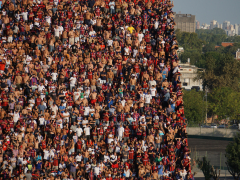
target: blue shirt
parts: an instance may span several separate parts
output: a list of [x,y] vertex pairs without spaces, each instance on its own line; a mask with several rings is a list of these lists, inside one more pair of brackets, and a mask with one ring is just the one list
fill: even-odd
[[115,9],[115,2],[110,2],[109,5],[110,9]]
[[113,100],[109,100],[108,103],[108,108],[112,107],[110,106],[113,105]]
[[164,96],[164,100],[165,102],[169,100],[170,96],[170,93],[168,91]]
[[159,165],[158,168],[158,173],[159,175],[163,175],[163,165]]

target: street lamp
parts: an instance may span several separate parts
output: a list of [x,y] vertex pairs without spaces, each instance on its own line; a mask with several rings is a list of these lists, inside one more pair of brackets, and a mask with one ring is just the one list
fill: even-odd
[[[205,97],[206,98],[206,117],[205,117],[205,124],[207,124],[207,93],[208,93],[207,89],[205,90],[205,95],[203,96],[203,102]],[[203,110],[203,113],[204,113],[204,110]],[[203,114],[203,117],[204,117],[204,114]],[[204,118],[203,118],[204,119]],[[204,120],[203,121],[204,121]],[[204,123],[203,123],[204,124]]]
[[207,100],[207,95],[208,91],[206,87],[205,93],[206,99],[206,120],[205,120],[207,124],[207,105],[208,107]]

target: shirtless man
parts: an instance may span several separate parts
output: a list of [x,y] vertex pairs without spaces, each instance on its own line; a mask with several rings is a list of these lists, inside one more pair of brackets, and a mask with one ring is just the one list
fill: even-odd
[[130,91],[135,90],[136,83],[136,79],[135,76],[132,75],[131,79],[130,80]]
[[102,30],[102,17],[97,17],[96,22],[96,31],[97,33]]
[[122,112],[123,108],[122,103],[120,101],[116,107],[117,112],[120,113]]
[[42,47],[44,40],[41,36],[40,34],[38,37],[38,38],[35,39],[35,43],[37,44],[39,50],[43,49],[42,48]]
[[87,10],[87,12],[85,14],[85,22],[89,27],[90,25],[90,20],[91,20],[93,15]]
[[69,44],[72,45],[74,44],[74,34],[75,36],[73,29],[71,29],[68,34],[69,40]]
[[162,84],[162,87],[168,87],[169,85],[168,81],[167,80],[166,78]]
[[126,103],[124,107],[124,111],[127,115],[130,111],[130,106],[127,104]]
[[143,178],[146,174],[145,169],[142,163],[139,167],[138,177],[141,178]]
[[90,80],[91,88],[92,92],[94,90],[96,90],[96,86],[97,80],[94,78]]
[[65,41],[67,41],[68,37],[68,32],[65,30],[67,29],[65,29],[62,34],[62,42],[64,45]]
[[21,74],[20,76],[19,72],[15,78],[15,82],[17,87],[20,88],[23,80]]
[[148,71],[145,71],[142,76],[142,82],[145,78],[148,82],[150,76],[149,75],[147,72]]
[[107,72],[107,77],[106,75],[107,79],[107,82],[112,84],[113,82],[114,74],[110,68],[109,72]]
[[91,100],[91,104],[94,105],[95,105],[97,99],[97,95],[96,90],[93,90],[92,94],[91,92],[89,96]]

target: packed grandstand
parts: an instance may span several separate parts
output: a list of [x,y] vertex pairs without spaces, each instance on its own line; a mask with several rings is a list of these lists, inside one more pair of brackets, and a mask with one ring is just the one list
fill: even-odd
[[143,179],[184,180],[193,180],[187,137],[179,69],[179,61],[177,53],[178,45],[174,31],[173,2],[162,0],[134,0],[130,1],[118,0],[72,0],[10,0],[1,0],[0,4],[1,8],[0,33],[0,80],[1,84],[0,131],[0,171],[1,179],[51,179],[67,180],[78,179],[103,180]]

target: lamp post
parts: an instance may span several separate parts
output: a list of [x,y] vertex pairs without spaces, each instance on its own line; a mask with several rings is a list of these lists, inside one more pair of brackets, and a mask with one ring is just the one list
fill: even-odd
[[207,124],[207,105],[208,107],[207,100],[207,94],[208,92],[207,87],[205,92],[206,100],[206,119],[205,120]]

